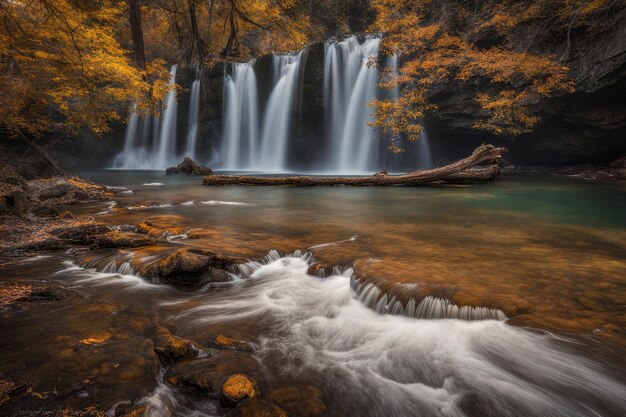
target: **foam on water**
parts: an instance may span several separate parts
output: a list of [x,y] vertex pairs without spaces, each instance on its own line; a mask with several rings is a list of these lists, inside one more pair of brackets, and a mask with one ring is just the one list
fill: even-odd
[[[277,252],[270,252],[264,260],[239,266],[241,279],[215,297],[207,296],[203,304],[176,315],[174,319],[189,328],[205,329],[207,325],[262,317],[270,330],[261,337],[258,358],[265,363],[277,354],[282,358],[279,371],[294,376],[305,374],[337,389],[334,407],[343,407],[341,411],[376,416],[409,416],[419,411],[419,416],[452,416],[473,415],[472,408],[477,406],[482,415],[515,416],[568,416],[618,415],[626,408],[625,386],[611,377],[595,363],[569,352],[572,342],[549,333],[533,332],[508,325],[499,320],[466,321],[453,319],[415,319],[393,314],[379,314],[359,300],[350,285],[351,271],[321,279],[306,273],[311,261],[309,254],[297,253],[282,258]],[[401,308],[420,310],[420,304],[414,303]],[[389,306],[391,299],[380,304]]]

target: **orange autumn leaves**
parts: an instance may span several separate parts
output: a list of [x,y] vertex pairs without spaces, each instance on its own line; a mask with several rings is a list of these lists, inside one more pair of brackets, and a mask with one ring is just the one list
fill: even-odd
[[110,122],[120,119],[118,103],[135,103],[144,106],[150,94],[162,95],[158,74],[162,66],[153,64],[148,69],[156,75],[156,85],[147,82],[147,75],[131,65],[126,50],[121,47],[115,36],[116,24],[125,17],[124,3],[110,0],[93,1],[45,0],[36,0],[27,2],[2,2],[0,13],[3,23],[0,30],[0,61],[2,68],[0,75],[0,90],[6,92],[0,96],[0,123],[10,129],[34,135],[44,131],[58,131],[74,133],[84,126],[99,134],[108,130]]
[[[476,120],[474,128],[500,135],[517,135],[531,131],[540,119],[532,107],[547,97],[574,91],[574,83],[568,76],[569,68],[552,55],[533,52],[533,36],[527,35],[527,44],[517,44],[516,31],[529,22],[543,22],[549,14],[553,27],[545,30],[549,32],[567,29],[575,13],[581,14],[580,1],[511,0],[503,2],[474,2],[426,0],[409,1],[403,0],[374,0],[374,6],[377,12],[377,18],[373,28],[384,33],[383,45],[384,53],[401,55],[401,64],[397,75],[385,70],[382,85],[387,88],[400,87],[403,94],[397,99],[374,100],[376,120],[371,124],[392,136],[405,135],[411,140],[420,139],[421,123],[426,114],[437,110],[433,97],[438,92],[463,90],[473,92]],[[593,9],[586,3],[585,13],[590,17],[608,2],[597,0]]]

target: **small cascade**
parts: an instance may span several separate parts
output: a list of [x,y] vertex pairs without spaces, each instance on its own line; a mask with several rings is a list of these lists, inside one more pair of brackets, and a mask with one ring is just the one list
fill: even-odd
[[372,283],[368,283],[358,282],[353,276],[351,280],[351,285],[360,301],[368,307],[381,314],[402,315],[409,317],[424,319],[455,319],[471,321],[482,320],[497,320],[502,321],[507,319],[506,315],[501,310],[492,308],[484,307],[459,306],[446,299],[429,296],[419,299],[412,297],[405,303],[399,300],[395,295],[387,294],[379,287]]
[[283,171],[286,167],[286,159],[290,134],[290,122],[293,115],[301,62],[306,50],[304,49],[294,55],[273,55],[273,67],[274,87],[269,99],[263,124],[260,159],[256,161],[255,169],[270,171]]
[[225,127],[223,139],[223,167],[228,170],[245,169],[250,169],[255,157],[260,151],[258,140],[258,113],[257,81],[254,69],[255,60],[245,63],[231,63],[231,74],[226,74],[224,84],[224,97],[225,101],[224,112],[224,121]]
[[176,123],[177,119],[176,115],[177,109],[176,91],[174,87],[176,79],[176,72],[177,66],[173,65],[170,71],[170,82],[169,84],[170,90],[167,94],[164,101],[165,107],[162,114],[163,115],[157,148],[156,158],[152,168],[167,168],[168,166],[175,165],[176,149]]
[[369,60],[378,57],[380,38],[367,38],[362,44],[353,36],[341,42],[329,42],[325,44],[325,67],[324,80],[326,112],[330,131],[329,135],[332,144],[329,170],[334,172],[357,173],[369,173],[377,168],[378,156],[378,144],[376,132],[368,123],[372,121],[372,110],[369,106],[370,101],[376,97],[378,92],[378,69],[367,64]]
[[184,155],[194,159],[196,158],[196,146],[199,127],[198,125],[199,119],[200,95],[200,89],[201,83],[200,79],[196,79],[192,84],[189,106],[188,131],[186,141],[186,147]]

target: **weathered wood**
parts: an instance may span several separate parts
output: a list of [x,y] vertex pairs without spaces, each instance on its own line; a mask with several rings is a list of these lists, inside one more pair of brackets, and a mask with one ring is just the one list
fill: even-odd
[[483,144],[474,150],[470,156],[448,165],[430,170],[420,170],[398,175],[378,175],[358,177],[333,177],[311,176],[279,177],[266,177],[219,175],[209,175],[203,178],[203,185],[247,185],[270,186],[386,186],[413,185],[431,185],[481,183],[492,181],[500,172],[499,161],[507,148],[497,148],[491,145]]

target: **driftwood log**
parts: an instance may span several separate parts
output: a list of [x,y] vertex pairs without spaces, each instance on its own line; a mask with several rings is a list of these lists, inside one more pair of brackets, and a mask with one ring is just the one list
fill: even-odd
[[203,178],[203,185],[246,185],[269,186],[388,186],[411,185],[435,185],[480,183],[489,182],[499,175],[500,171],[499,161],[507,148],[497,148],[488,144],[483,144],[474,150],[470,156],[448,165],[428,170],[420,170],[398,175],[388,175],[383,172],[371,176],[353,177],[296,176],[290,177],[266,177],[223,175],[209,175]]

